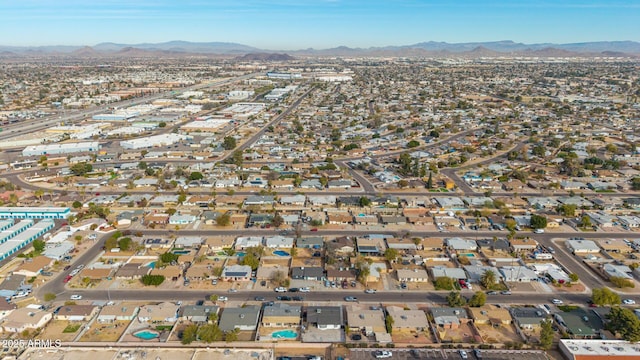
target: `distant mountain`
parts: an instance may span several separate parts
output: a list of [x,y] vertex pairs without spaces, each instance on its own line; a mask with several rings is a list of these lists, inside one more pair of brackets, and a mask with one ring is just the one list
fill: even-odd
[[[411,45],[359,48],[352,48],[343,46],[327,49],[306,49],[288,52],[293,55],[318,56],[372,56],[465,57],[489,57],[509,55],[518,56],[539,56],[543,57],[564,56],[640,56],[640,42],[628,41],[610,41],[557,44],[548,43],[526,44],[506,40],[490,42],[452,43],[429,41]],[[188,56],[192,54],[226,56],[238,56],[240,60],[251,61],[284,61],[294,59],[291,55],[268,51],[237,43],[221,42],[203,42],[171,41],[162,43],[120,44],[116,43],[102,43],[92,47],[84,46],[50,46],[30,47],[0,46],[0,53],[4,56],[42,56],[49,55],[98,57],[103,56],[144,56]]]
[[208,42],[204,43],[200,42],[174,41],[162,43],[123,44],[109,43],[102,43],[93,47],[96,51],[111,52],[116,52],[126,48],[133,48],[145,50],[178,52],[189,53],[216,54],[242,54],[261,51],[262,50],[245,45],[235,43],[219,42]]
[[286,61],[295,60],[295,58],[287,54],[283,53],[250,53],[245,55],[236,57],[235,60],[246,61]]

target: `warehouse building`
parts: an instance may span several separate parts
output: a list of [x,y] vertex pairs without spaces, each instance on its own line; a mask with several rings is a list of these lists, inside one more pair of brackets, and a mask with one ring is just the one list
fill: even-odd
[[0,261],[5,259],[14,254],[35,240],[43,235],[54,227],[54,221],[51,219],[44,219],[18,234],[0,245]]
[[0,207],[0,218],[7,218],[14,219],[18,218],[23,219],[64,219],[68,218],[71,212],[69,207],[65,207]]
[[120,142],[120,146],[124,149],[138,149],[156,147],[172,145],[184,140],[190,140],[193,138],[190,136],[182,135],[180,134],[171,133],[167,134],[164,134],[141,138],[123,141]]
[[590,360],[607,359],[610,357],[617,359],[636,359],[640,358],[640,348],[635,344],[622,340],[583,340],[561,339],[559,345],[560,350],[565,357],[570,360]]
[[50,155],[67,154],[85,152],[97,152],[100,148],[100,144],[97,142],[79,142],[77,143],[51,144],[28,146],[22,152],[22,156],[35,156]]

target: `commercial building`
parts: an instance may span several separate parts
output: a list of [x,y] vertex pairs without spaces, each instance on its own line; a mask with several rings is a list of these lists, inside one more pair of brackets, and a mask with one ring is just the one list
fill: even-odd
[[164,134],[141,138],[123,141],[120,142],[120,146],[124,149],[138,149],[156,147],[172,145],[184,140],[188,140],[192,139],[192,137],[184,135],[172,133]]
[[70,213],[70,208],[66,207],[0,207],[0,218],[21,219],[65,219],[69,217]]
[[50,219],[44,219],[27,229],[21,230],[22,231],[0,245],[0,261],[4,260],[29,244],[36,239],[44,235],[48,231],[54,227],[54,221]]
[[50,155],[67,154],[85,152],[97,152],[100,148],[100,144],[97,142],[79,142],[77,143],[49,144],[45,145],[35,145],[26,147],[22,152],[22,156],[35,156]]
[[590,360],[607,359],[610,357],[617,359],[636,359],[640,358],[640,348],[635,344],[622,340],[586,340],[560,339],[559,348],[562,354],[569,360]]

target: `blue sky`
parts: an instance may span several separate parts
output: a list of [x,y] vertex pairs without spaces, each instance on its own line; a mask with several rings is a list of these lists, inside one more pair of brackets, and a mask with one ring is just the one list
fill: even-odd
[[0,0],[0,45],[93,45],[103,42],[127,43],[160,42],[175,40],[235,42],[270,50],[288,50],[312,47],[317,49],[341,46],[360,47],[413,44],[424,41],[464,42],[508,40],[527,43],[557,43],[626,40],[640,41],[640,0],[537,0],[492,0],[484,1],[462,0],[248,0]]

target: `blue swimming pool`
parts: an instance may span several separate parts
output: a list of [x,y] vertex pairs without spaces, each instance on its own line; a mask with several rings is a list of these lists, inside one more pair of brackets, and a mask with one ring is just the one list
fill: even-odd
[[284,339],[296,339],[297,337],[297,332],[296,332],[292,330],[280,330],[282,331],[277,331],[272,333],[271,336],[272,338],[277,339],[283,338]]
[[235,255],[239,257],[244,257],[246,254],[246,252],[240,251],[238,252],[236,252]]
[[147,264],[147,265],[149,268],[154,269],[156,264],[156,262],[154,261]]
[[290,256],[290,254],[288,252],[280,250],[277,250],[273,251],[273,254],[279,256]]
[[185,255],[190,254],[191,251],[189,250],[174,250],[173,253],[179,255]]
[[146,329],[137,332],[133,334],[133,336],[144,340],[151,340],[159,337],[159,333],[151,330]]

